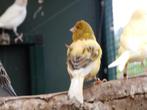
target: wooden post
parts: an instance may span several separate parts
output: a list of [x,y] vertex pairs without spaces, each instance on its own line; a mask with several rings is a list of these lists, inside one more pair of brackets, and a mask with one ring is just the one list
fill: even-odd
[[10,97],[1,97],[0,100],[0,110],[80,110],[129,110],[147,110],[147,76],[143,75],[145,76],[141,76],[132,78],[125,80],[115,80],[102,83],[98,85],[92,84],[87,86],[84,90],[84,104],[82,105],[76,102],[70,101],[67,96],[67,92],[63,92],[48,94],[32,96],[28,96]]

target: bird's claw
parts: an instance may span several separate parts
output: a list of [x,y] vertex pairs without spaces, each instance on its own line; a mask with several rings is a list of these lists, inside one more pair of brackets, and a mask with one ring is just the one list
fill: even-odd
[[15,41],[13,42],[18,43],[19,40],[22,44],[23,40],[23,33],[22,33],[13,40]]
[[103,82],[98,78],[95,79],[95,84],[97,85]]
[[100,80],[99,78],[96,78],[95,84],[97,85],[102,83],[107,82],[107,79]]

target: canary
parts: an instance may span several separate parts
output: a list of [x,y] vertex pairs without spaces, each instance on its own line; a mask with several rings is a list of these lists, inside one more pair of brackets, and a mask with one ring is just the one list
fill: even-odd
[[125,79],[127,76],[127,69],[128,63],[137,62],[143,62],[147,57],[147,24],[147,12],[143,10],[137,9],[133,14],[129,22],[125,27],[120,37],[120,46],[118,52],[120,55],[117,59],[108,66],[110,68],[117,66],[118,66],[119,71],[121,71],[124,75]]
[[96,40],[94,33],[91,27],[86,21],[82,20],[78,21],[77,21],[73,28],[70,29],[73,35],[72,36],[72,43],[68,46],[67,47],[67,67],[68,73],[70,77],[71,81],[70,86],[68,91],[68,95],[70,99],[76,99],[78,102],[83,103],[83,86],[84,80],[90,80],[96,78],[96,76],[99,70],[101,62],[102,50],[100,46]]

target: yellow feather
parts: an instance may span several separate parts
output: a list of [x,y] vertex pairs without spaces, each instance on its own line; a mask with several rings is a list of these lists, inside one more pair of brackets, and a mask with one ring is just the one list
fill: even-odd
[[78,20],[74,26],[73,28],[72,26],[73,31],[71,32],[73,33],[72,38],[73,42],[74,42],[80,39],[92,39],[96,40],[94,33],[91,27],[86,21],[82,20],[79,21]]
[[[79,102],[83,103],[83,95],[82,91],[83,87],[83,79],[86,80],[90,80],[96,78],[96,76],[99,70],[101,62],[102,50],[100,46],[96,40],[94,33],[91,27],[86,21],[82,20],[79,21],[78,20],[72,29],[71,27],[72,35],[73,33],[72,38],[73,42],[68,46],[67,53],[67,69],[69,74],[71,78],[71,83],[69,91],[68,90],[69,98],[73,99],[71,98],[75,97]],[[81,78],[81,81],[77,81],[80,80]],[[78,84],[79,83],[81,84]]]

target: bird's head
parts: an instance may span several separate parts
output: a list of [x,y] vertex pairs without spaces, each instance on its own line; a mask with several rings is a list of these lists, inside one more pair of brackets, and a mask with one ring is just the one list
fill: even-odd
[[81,21],[77,21],[76,24],[69,30],[72,32],[73,36],[72,37],[73,41],[76,41],[80,39],[95,39],[94,33],[90,25],[84,20],[79,20]]

